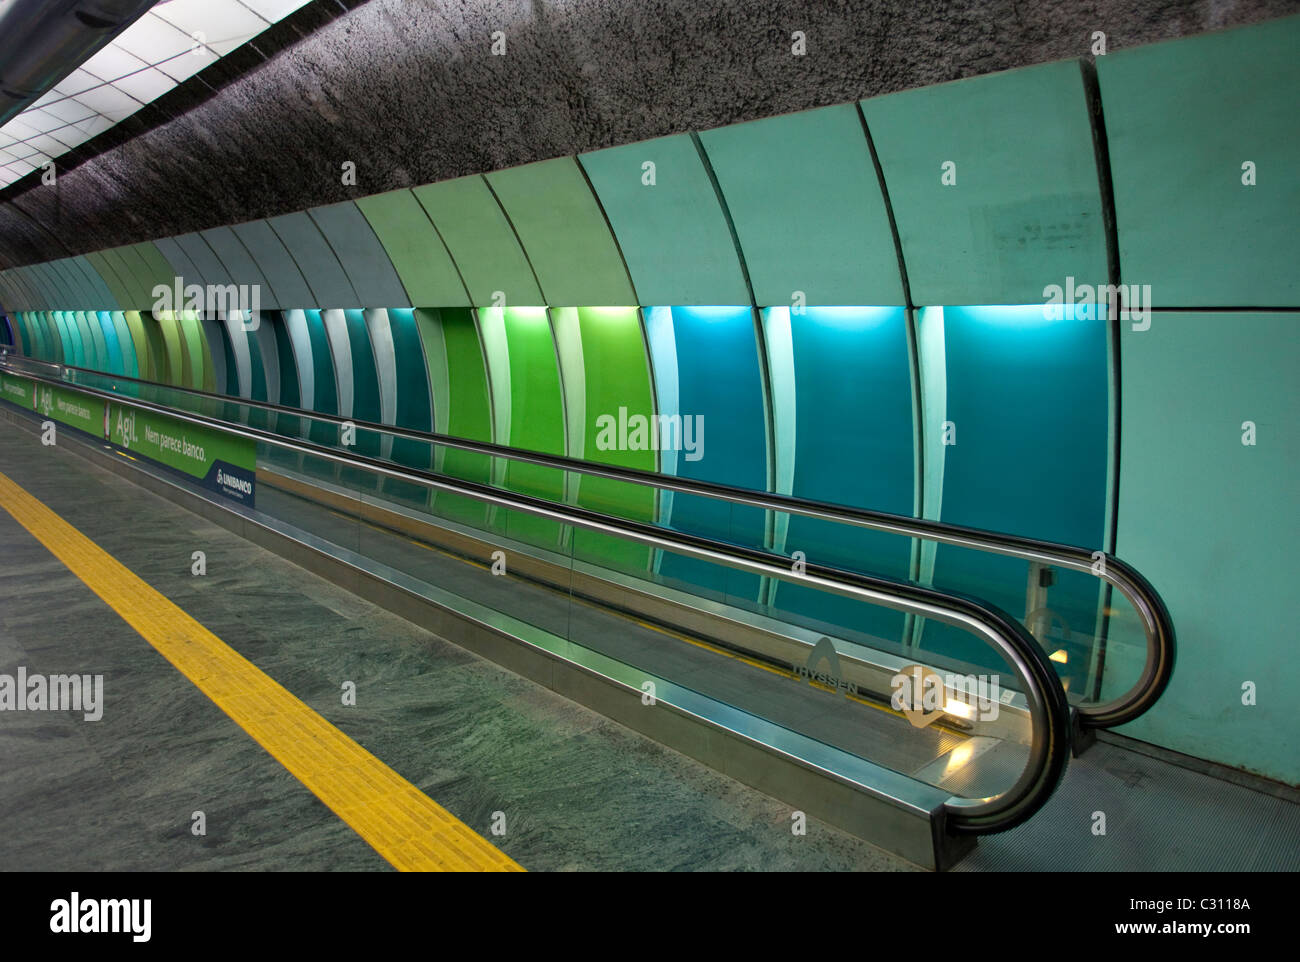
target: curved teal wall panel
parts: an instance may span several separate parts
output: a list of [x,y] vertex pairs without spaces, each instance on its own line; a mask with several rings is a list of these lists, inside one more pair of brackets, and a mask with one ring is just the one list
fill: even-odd
[[[708,172],[692,136],[677,135],[580,155],[580,160],[612,225],[641,305],[708,305],[749,303],[750,297],[732,235]],[[647,183],[651,170],[644,165],[653,164],[654,184]]]
[[[1151,285],[1150,298],[1163,307],[1300,306],[1300,244],[1295,217],[1300,208],[1300,128],[1295,121],[1300,76],[1300,18],[1296,17],[1121,51],[1096,59],[1108,138],[1119,243],[1121,278],[1127,284]],[[1246,162],[1254,165],[1254,186],[1244,184]]]
[[796,290],[812,305],[904,304],[896,249],[870,150],[856,106],[845,104],[719,128],[700,134],[734,223],[758,305],[792,305]]
[[[1300,661],[1295,656],[1295,546],[1300,540],[1295,474],[1300,455],[1296,426],[1300,418],[1294,375],[1300,367],[1300,330],[1295,313],[1169,313],[1160,315],[1149,331],[1125,331],[1121,337],[1123,393],[1117,551],[1159,588],[1179,634],[1178,660],[1168,689],[1149,714],[1121,730],[1126,734],[1293,784],[1300,783],[1300,755],[1295,748],[1295,692],[1300,686]],[[1258,689],[1253,705],[1242,701],[1247,681]]]
[[[982,76],[883,96],[860,102],[879,157],[900,238],[913,305],[1043,303],[1043,288],[1074,276],[1078,283],[1103,284],[1108,280],[1104,225],[1092,133],[1080,61],[1066,61]],[[955,184],[943,184],[944,164],[954,163]]]

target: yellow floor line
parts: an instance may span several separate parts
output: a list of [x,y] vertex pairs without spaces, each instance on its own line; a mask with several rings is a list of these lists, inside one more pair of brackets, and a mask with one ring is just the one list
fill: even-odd
[[255,666],[8,477],[0,473],[0,505],[186,677],[398,870],[523,871],[521,867]]

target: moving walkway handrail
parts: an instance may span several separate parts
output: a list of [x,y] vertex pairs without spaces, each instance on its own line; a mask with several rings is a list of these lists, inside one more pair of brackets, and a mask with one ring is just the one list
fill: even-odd
[[1111,728],[1137,719],[1160,698],[1172,674],[1175,656],[1175,633],[1168,610],[1159,594],[1141,573],[1114,555],[1064,544],[768,492],[759,493],[723,484],[679,478],[639,469],[596,464],[575,458],[519,450],[490,442],[473,441],[430,432],[424,432],[170,385],[22,356],[23,361],[66,371],[82,372],[109,379],[121,379],[152,387],[338,425],[350,423],[356,428],[521,462],[722,500],[726,502],[793,514],[1012,557],[1094,575],[1121,592],[1141,618],[1146,644],[1144,666],[1136,683],[1126,692],[1102,703],[1077,705],[1080,725],[1085,728]]
[[[760,550],[665,530],[648,523],[612,518],[592,510],[444,476],[354,453],[344,454],[330,447],[253,428],[82,385],[75,385],[75,391],[178,420],[407,482],[470,497],[486,503],[755,574],[811,586],[854,599],[935,620],[966,630],[993,646],[1020,677],[1032,726],[1028,762],[1015,784],[999,795],[975,799],[952,797],[945,804],[947,830],[955,834],[989,834],[1010,829],[1032,816],[1050,798],[1068,763],[1071,744],[1071,710],[1061,682],[1041,646],[1018,621],[996,607],[963,595],[809,563],[803,573],[795,573],[784,557]],[[40,382],[65,386],[69,382],[35,375]]]

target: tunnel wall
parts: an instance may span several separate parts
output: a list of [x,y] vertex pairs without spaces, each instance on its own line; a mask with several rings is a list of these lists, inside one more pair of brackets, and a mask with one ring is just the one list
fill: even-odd
[[[1166,697],[1132,733],[1177,750],[1297,783],[1300,763],[1271,732],[1289,723],[1283,694],[1242,705],[1247,682],[1281,694],[1300,682],[1294,660],[1283,656],[1289,608],[1280,559],[1296,538],[1294,501],[1281,479],[1295,463],[1295,395],[1275,390],[1295,368],[1300,144],[1291,103],[1299,82],[1300,17],[1119,52],[1097,60],[1051,63],[701,132],[680,134],[0,271],[0,293],[23,353],[172,384],[279,402],[292,379],[306,408],[760,489],[786,492],[1111,550],[1143,570],[1168,600],[1180,640],[1178,669]],[[985,595],[1018,615],[1025,575],[1011,565],[818,528],[678,496],[652,503],[584,481],[580,502],[717,537]],[[784,587],[592,543],[591,558],[745,605],[768,605],[832,627],[847,619]],[[704,452],[600,449],[594,419],[628,414],[704,416]],[[246,285],[261,291],[259,334],[155,303],[178,279],[203,285]],[[1048,317],[1049,288],[1133,284],[1138,312],[1116,318],[1089,304]],[[1062,583],[1053,602],[1070,632],[1091,637],[1098,601],[1089,585]],[[866,634],[953,653],[954,639],[883,615]],[[543,470],[515,464],[501,482],[555,499],[572,494]],[[1104,687],[1124,667],[1122,651],[1098,678],[1063,638],[1067,681]],[[557,529],[507,517],[498,533],[536,546],[563,547]],[[461,453],[439,452],[437,468],[483,480],[487,465]],[[466,504],[464,518],[487,528],[496,522]],[[1245,420],[1259,426],[1255,443],[1243,444]]]

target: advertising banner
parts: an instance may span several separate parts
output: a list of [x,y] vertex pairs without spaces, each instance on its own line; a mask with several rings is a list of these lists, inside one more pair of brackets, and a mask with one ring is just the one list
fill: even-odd
[[160,414],[7,373],[0,373],[0,399],[110,441],[123,449],[194,479],[204,488],[253,508],[255,504],[256,445],[250,440]]
[[255,504],[255,442],[156,413],[137,409],[114,402],[110,406],[107,440],[124,449],[194,478],[206,489],[251,507]]

